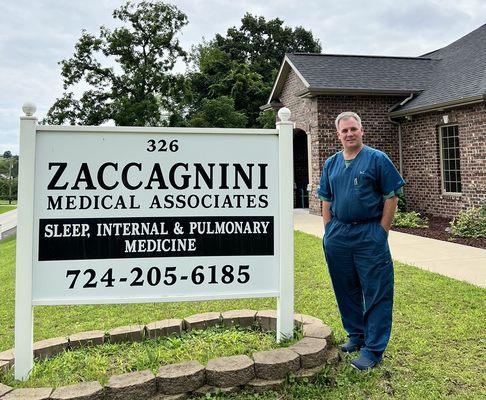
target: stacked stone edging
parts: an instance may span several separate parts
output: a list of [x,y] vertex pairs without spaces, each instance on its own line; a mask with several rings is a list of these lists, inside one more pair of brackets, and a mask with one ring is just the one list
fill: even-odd
[[[289,347],[253,353],[252,357],[241,355],[211,359],[205,367],[196,361],[161,366],[155,376],[151,371],[138,371],[112,376],[103,388],[99,382],[87,382],[56,388],[14,389],[0,383],[0,399],[63,400],[113,400],[129,398],[174,400],[184,398],[188,395],[204,395],[208,393],[231,393],[244,388],[258,393],[267,390],[277,390],[283,386],[287,375],[292,374],[297,379],[311,379],[327,364],[336,363],[339,359],[339,352],[329,344],[332,337],[332,330],[319,319],[308,315],[295,314],[294,318],[295,326],[302,330],[304,338]],[[257,326],[263,331],[275,330],[277,315],[275,310],[232,310],[221,313],[212,312],[192,315],[184,319],[169,319],[153,322],[146,325],[134,325],[114,328],[106,334],[102,331],[90,331],[77,333],[65,338],[51,338],[34,343],[34,356],[43,359],[49,358],[63,352],[82,347],[98,345],[108,341],[114,343],[140,341],[148,338],[153,339],[196,329],[201,329],[220,324],[227,326]],[[0,352],[0,371],[5,372],[14,365],[13,349]]]

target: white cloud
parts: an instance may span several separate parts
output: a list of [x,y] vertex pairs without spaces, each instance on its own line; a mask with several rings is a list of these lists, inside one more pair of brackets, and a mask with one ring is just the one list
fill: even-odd
[[[199,43],[203,37],[210,40],[217,32],[224,33],[229,26],[238,25],[245,12],[262,15],[269,19],[279,17],[288,26],[302,26],[311,31],[320,40],[326,53],[396,55],[416,56],[443,47],[478,27],[486,20],[486,2],[479,0],[376,0],[371,4],[357,0],[336,1],[332,0],[272,0],[264,2],[255,0],[234,1],[226,0],[169,0],[188,15],[189,25],[183,29],[181,38],[183,46],[189,51],[191,45]],[[18,119],[22,103],[33,100],[38,108],[37,115],[41,119],[62,90],[58,61],[70,57],[75,43],[83,29],[96,34],[100,25],[114,26],[111,11],[125,2],[114,0],[93,0],[75,1],[53,0],[3,0],[0,5],[0,152],[7,150],[18,152]]]

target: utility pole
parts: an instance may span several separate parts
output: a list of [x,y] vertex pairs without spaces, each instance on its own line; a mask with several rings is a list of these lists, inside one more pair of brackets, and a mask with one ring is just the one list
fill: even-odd
[[9,199],[9,204],[11,204],[12,200],[12,169],[13,165],[12,160],[13,162],[13,157],[10,157],[9,162]]

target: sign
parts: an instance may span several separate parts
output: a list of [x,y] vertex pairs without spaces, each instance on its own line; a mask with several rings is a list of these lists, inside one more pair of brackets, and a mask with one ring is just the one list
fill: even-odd
[[120,132],[115,128],[92,128],[88,131],[70,127],[42,128],[37,132],[35,173],[34,218],[33,305],[148,302],[246,297],[277,296],[279,291],[279,259],[276,226],[278,219],[278,130],[256,131],[228,131],[160,129],[149,132],[142,130]]
[[280,109],[277,129],[165,128],[121,127],[37,126],[34,104],[26,103],[23,108],[26,116],[20,118],[20,143],[16,277],[15,336],[15,378],[26,380],[32,368],[33,328],[33,305],[131,303],[261,297],[277,297],[277,341],[293,334],[293,187],[292,124],[288,109]]

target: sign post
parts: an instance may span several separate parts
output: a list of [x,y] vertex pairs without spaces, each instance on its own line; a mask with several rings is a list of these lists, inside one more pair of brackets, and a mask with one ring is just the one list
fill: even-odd
[[287,338],[293,337],[294,291],[294,251],[293,228],[293,147],[292,143],[293,135],[293,122],[290,121],[290,111],[286,108],[281,108],[278,113],[280,121],[276,123],[279,134],[279,207],[280,241],[280,296],[278,297],[277,312],[277,341]]
[[38,126],[34,116],[35,106],[28,104],[23,108],[27,116],[21,118],[16,286],[15,355],[15,379],[27,379],[32,368],[33,344],[33,305],[98,304],[191,301],[238,298],[278,297],[277,341],[293,335],[293,168],[292,145],[293,125],[288,108],[280,110],[276,129],[174,128],[71,126]]
[[36,131],[37,119],[33,116],[37,108],[31,103],[25,103],[22,108],[25,114],[20,119],[20,143],[18,193],[18,203],[16,259],[15,323],[15,379],[26,380],[33,366],[33,318],[32,295],[32,271],[33,249],[34,191],[35,154],[36,146]]

